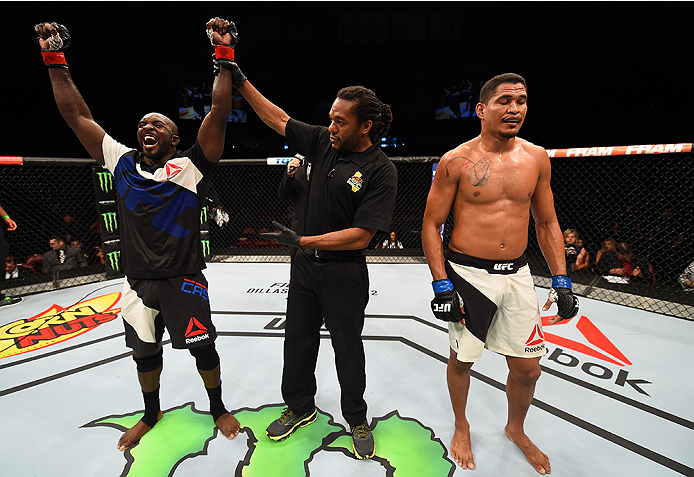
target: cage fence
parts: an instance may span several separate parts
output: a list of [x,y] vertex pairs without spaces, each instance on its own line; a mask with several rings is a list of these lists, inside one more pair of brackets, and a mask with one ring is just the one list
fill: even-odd
[[[577,295],[694,320],[694,289],[681,285],[684,270],[694,261],[694,222],[692,209],[694,166],[690,144],[655,146],[633,146],[632,150],[605,148],[548,151],[552,159],[552,188],[561,231],[572,234],[581,244],[567,243],[569,273]],[[27,273],[5,282],[5,293],[14,297],[121,276],[119,265],[118,221],[113,177],[90,159],[25,158],[21,160],[0,161],[0,203],[19,225],[17,230],[5,233],[9,252]],[[259,234],[273,229],[272,221],[290,225],[293,203],[279,198],[278,189],[288,158],[222,160],[214,171],[206,204],[201,211],[202,249],[208,262],[289,262],[288,248],[262,239]],[[419,232],[437,157],[391,157],[398,171],[398,191],[391,230],[376,233],[366,252],[369,263],[426,263]],[[62,234],[68,243],[77,240],[88,266],[70,270],[44,270],[41,258],[49,249],[50,238]],[[550,287],[552,277],[535,237],[535,224],[530,220],[527,256],[536,286]],[[443,241],[447,247],[454,222],[451,214],[444,224]],[[381,248],[393,231],[396,237],[396,248]],[[580,245],[585,250],[577,264],[576,257]]]

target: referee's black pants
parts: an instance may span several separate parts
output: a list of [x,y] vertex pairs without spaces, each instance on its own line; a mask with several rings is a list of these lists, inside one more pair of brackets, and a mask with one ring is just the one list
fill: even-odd
[[282,391],[284,401],[295,414],[301,415],[314,409],[317,388],[315,370],[320,341],[320,328],[324,317],[334,351],[336,370],[341,389],[341,407],[343,416],[349,425],[356,426],[366,421],[367,404],[363,398],[366,386],[365,356],[361,335],[364,323],[364,314],[369,296],[369,281],[365,257],[354,257],[347,260],[320,260],[310,257],[307,251],[300,250],[295,256],[293,262],[287,304]]

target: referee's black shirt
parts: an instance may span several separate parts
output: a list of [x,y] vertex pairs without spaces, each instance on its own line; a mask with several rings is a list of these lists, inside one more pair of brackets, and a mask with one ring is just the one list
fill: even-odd
[[305,213],[305,235],[313,236],[354,227],[384,231],[389,231],[394,209],[397,186],[397,169],[376,143],[361,153],[345,153],[333,150],[329,139],[330,135],[327,127],[310,125],[290,118],[286,126],[286,136],[289,149],[304,155],[311,164],[311,175]]

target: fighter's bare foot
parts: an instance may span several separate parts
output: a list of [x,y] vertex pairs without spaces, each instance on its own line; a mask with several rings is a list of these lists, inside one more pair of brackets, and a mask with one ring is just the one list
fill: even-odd
[[509,430],[508,425],[505,429],[505,433],[508,438],[518,446],[525,455],[530,464],[534,466],[538,473],[543,475],[551,473],[551,469],[548,456],[541,452],[524,433],[515,434]]
[[[135,444],[152,428],[140,420],[132,427],[123,434],[119,440],[118,445],[118,450],[123,451],[127,449]],[[161,419],[164,414],[160,411],[157,418],[157,421]]]
[[232,439],[237,436],[240,430],[240,425],[238,421],[234,416],[229,413],[226,413],[221,416],[215,422],[216,426],[219,428],[223,435],[227,437],[228,439]]
[[457,427],[456,425],[451,445],[451,455],[456,463],[462,468],[471,470],[475,468],[474,460],[471,448],[471,441],[470,437],[469,426],[465,427]]

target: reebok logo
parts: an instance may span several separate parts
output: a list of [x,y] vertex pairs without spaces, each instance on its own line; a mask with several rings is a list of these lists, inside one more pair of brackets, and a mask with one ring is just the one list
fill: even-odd
[[536,324],[531,333],[525,344],[525,353],[533,353],[541,350],[545,348],[545,342],[544,335],[539,325]]
[[541,329],[539,325],[535,325],[535,326],[529,337],[526,342],[526,346],[534,346],[544,341],[544,336]]
[[[586,316],[562,321],[552,326],[561,325],[565,332],[563,334],[572,336],[577,339],[570,339],[555,335],[544,329],[546,342],[558,345],[548,356],[546,360],[566,368],[576,368],[593,378],[607,381],[614,379],[614,385],[624,388],[629,387],[642,395],[650,396],[642,386],[653,383],[647,380],[630,377],[630,371],[624,368],[633,364]],[[566,351],[570,350],[596,358],[603,363],[584,361]],[[547,326],[550,317],[542,317],[543,325]],[[616,371],[605,365],[609,363],[620,368]]]
[[[208,332],[208,329],[198,321],[195,317],[191,317],[188,324],[185,334],[185,338],[191,338]],[[185,341],[188,342],[188,340]]]
[[165,166],[166,174],[168,179],[170,179],[175,176],[183,170],[183,168],[177,165],[168,163]]
[[[564,320],[551,326],[562,326],[568,328],[574,327],[579,332],[582,337],[580,341],[562,337],[549,332],[545,328],[544,333],[546,341],[566,349],[570,349],[621,367],[627,365],[632,365],[631,361],[585,316],[581,316],[577,319]],[[548,321],[550,317],[542,317],[543,326],[548,327]]]

